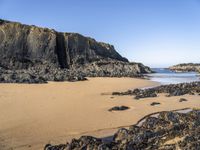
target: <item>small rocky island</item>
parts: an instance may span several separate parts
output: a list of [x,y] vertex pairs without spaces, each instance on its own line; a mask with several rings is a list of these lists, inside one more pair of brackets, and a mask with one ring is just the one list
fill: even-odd
[[170,70],[177,72],[200,72],[200,64],[198,63],[183,63],[185,64],[180,64],[169,67]]
[[70,81],[85,80],[85,77],[138,77],[145,73],[150,73],[152,72],[150,68],[139,63],[130,62],[119,54],[112,45],[96,41],[92,38],[86,37],[76,33],[66,33],[58,32],[52,29],[42,28],[31,25],[25,25],[20,23],[3,20],[0,19],[0,82],[7,83],[45,83],[48,81]]

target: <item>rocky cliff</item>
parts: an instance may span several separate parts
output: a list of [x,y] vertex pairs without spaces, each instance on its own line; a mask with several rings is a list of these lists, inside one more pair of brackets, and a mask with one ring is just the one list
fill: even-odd
[[197,64],[193,63],[183,63],[185,64],[181,64],[175,65],[171,67],[168,68],[171,70],[177,72],[200,72],[200,64],[195,63]]
[[30,82],[28,83],[37,82],[45,82],[49,80],[63,81],[64,80],[80,80],[84,79],[84,76],[114,76],[118,77],[127,76],[131,77],[138,76],[143,73],[150,73],[151,69],[139,63],[131,63],[117,52],[112,45],[96,41],[92,38],[86,37],[76,33],[64,33],[58,32],[52,29],[42,28],[34,26],[24,25],[20,23],[0,20],[0,82]]

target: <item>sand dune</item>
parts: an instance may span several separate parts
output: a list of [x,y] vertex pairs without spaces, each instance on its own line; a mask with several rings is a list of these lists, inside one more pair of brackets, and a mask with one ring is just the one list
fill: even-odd
[[[166,97],[162,94],[157,98],[148,98],[139,100],[135,100],[130,96],[113,96],[109,94],[114,91],[124,91],[128,89],[157,85],[157,83],[142,79],[126,78],[89,78],[89,81],[75,82],[51,82],[47,84],[34,84],[30,85],[26,84],[0,84],[0,146],[4,149],[12,148],[17,150],[42,149],[45,144],[49,142],[56,144],[57,143],[62,143],[72,138],[87,134],[101,137],[108,136],[115,132],[119,127],[131,125],[135,123],[144,116],[153,112],[168,110],[178,109],[186,107],[200,107],[199,96],[183,96],[189,100],[181,103],[178,101],[180,97]],[[127,111],[115,112],[109,112],[108,109],[114,106],[119,106],[122,105],[128,106],[131,108]],[[162,105],[154,106],[149,106],[152,101],[160,102]]]

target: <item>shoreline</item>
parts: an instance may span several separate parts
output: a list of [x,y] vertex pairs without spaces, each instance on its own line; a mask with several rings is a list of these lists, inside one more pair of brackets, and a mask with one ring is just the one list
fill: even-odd
[[[111,93],[114,91],[125,91],[132,88],[141,88],[145,86],[155,86],[157,83],[145,79],[131,78],[89,78],[89,81],[75,82],[50,82],[47,84],[0,84],[0,119],[2,120],[0,124],[0,138],[4,139],[4,141],[0,141],[0,145],[3,144],[12,147],[17,150],[30,149],[43,149],[44,145],[48,143],[54,144],[65,143],[73,138],[77,138],[83,135],[91,135],[97,137],[106,137],[111,135],[121,127],[128,126],[135,124],[143,117],[151,113],[189,107],[200,106],[198,100],[199,96],[192,96],[188,95],[182,96],[189,100],[180,104],[177,100],[181,97],[166,97],[162,94],[155,98],[149,98],[137,100],[134,100],[132,96],[124,96],[102,95],[103,92]],[[123,105],[130,107],[127,111],[109,112],[108,109],[114,106],[120,106]],[[154,106],[150,106],[150,102],[158,101],[162,105]]]

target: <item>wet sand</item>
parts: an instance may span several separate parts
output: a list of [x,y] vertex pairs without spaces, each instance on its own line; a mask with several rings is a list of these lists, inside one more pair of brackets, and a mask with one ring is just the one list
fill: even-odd
[[[45,144],[50,143],[56,144],[59,143],[64,143],[72,138],[82,135],[91,135],[99,137],[105,137],[111,135],[119,128],[128,126],[134,124],[144,116],[154,112],[178,109],[189,107],[200,107],[199,96],[188,96],[190,95],[180,96],[188,99],[188,101],[180,103],[179,101],[180,97],[165,97],[163,94],[156,98],[149,98],[138,100],[134,100],[132,96],[113,96],[109,94],[114,91],[125,91],[128,89],[159,85],[157,83],[142,79],[126,78],[89,78],[89,81],[73,82],[51,82],[47,84],[0,84],[0,146],[4,149],[12,148],[18,150],[42,150]],[[130,110],[115,112],[109,112],[108,109],[114,106],[119,106],[124,105],[130,107]],[[150,106],[150,102],[161,102],[161,105],[154,106]]]

